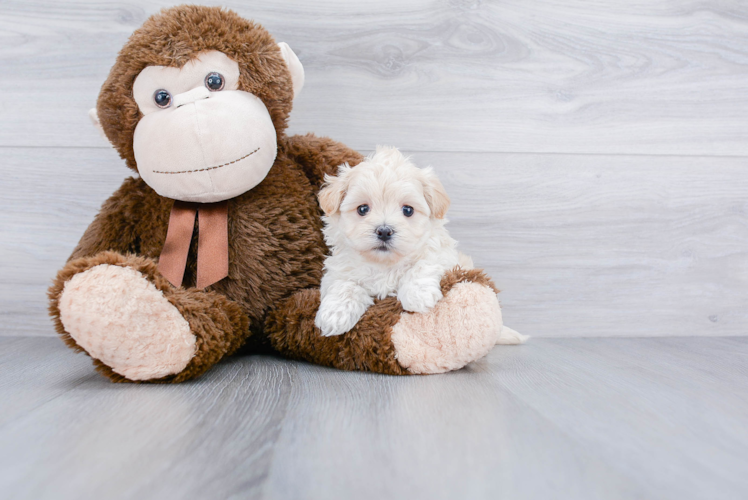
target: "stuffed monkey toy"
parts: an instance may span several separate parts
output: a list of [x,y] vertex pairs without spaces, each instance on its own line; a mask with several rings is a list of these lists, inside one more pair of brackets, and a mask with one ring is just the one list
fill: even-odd
[[314,326],[325,248],[317,195],[326,173],[332,174],[345,162],[355,166],[363,157],[340,143],[310,134],[288,137],[285,132],[293,100],[304,84],[303,66],[288,45],[275,42],[266,29],[225,9],[182,5],[152,16],[128,39],[103,85],[92,117],[134,173],[103,205],[49,290],[50,312],[59,334],[70,348],[87,353],[101,373],[116,382],[181,382],[201,375],[220,360],[245,345],[247,351],[270,348],[281,355],[346,370],[365,370],[387,374],[434,373],[457,369],[487,353],[501,339],[502,321],[494,285],[482,271],[455,269],[442,279],[443,298],[429,314],[405,313],[394,297],[376,302],[349,334],[324,338]]

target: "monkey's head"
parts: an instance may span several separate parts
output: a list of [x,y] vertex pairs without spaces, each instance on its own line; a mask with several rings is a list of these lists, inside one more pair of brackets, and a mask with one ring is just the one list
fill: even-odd
[[304,69],[293,51],[284,43],[277,44],[266,30],[228,10],[197,6],[180,6],[164,10],[148,19],[131,37],[121,51],[100,93],[96,108],[91,115],[128,165],[139,173],[142,179],[160,195],[184,201],[213,202],[231,198],[251,189],[263,180],[274,163],[278,140],[284,135],[294,96],[304,85]]

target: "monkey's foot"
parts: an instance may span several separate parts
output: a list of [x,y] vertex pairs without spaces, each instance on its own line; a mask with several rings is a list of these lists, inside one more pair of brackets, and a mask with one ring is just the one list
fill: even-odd
[[143,274],[132,268],[106,264],[101,264],[79,273],[66,282],[59,301],[60,319],[65,329],[80,347],[92,357],[101,361],[116,373],[134,381],[154,379],[181,372],[196,354],[196,339],[187,321],[170,301]]
[[399,322],[392,327],[391,339],[395,349],[397,362],[411,373],[420,374],[440,373],[458,369],[486,355],[499,340],[502,332],[502,316],[496,293],[484,275],[475,271],[450,271],[441,283],[444,296],[430,312],[416,314],[403,312]]

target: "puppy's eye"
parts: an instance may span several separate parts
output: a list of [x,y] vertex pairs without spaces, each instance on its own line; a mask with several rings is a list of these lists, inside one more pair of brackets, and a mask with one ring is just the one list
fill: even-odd
[[163,89],[159,89],[154,94],[154,101],[156,105],[160,108],[168,108],[171,104],[172,98],[170,93]]
[[209,90],[214,91],[219,91],[223,89],[225,82],[223,77],[220,73],[212,72],[206,76],[205,81],[205,85]]
[[357,207],[357,212],[360,216],[364,216],[368,214],[369,210],[369,206],[365,204],[364,204]]
[[411,217],[414,213],[414,211],[413,207],[406,205],[405,204],[402,208],[403,215],[407,217]]

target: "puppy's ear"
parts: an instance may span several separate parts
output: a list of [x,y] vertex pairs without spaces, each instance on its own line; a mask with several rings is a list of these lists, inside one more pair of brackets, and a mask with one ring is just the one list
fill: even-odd
[[445,189],[431,167],[423,169],[424,177],[424,196],[433,216],[438,219],[444,218],[450,205],[450,199]]
[[319,204],[325,214],[329,216],[335,214],[339,209],[345,196],[349,182],[349,174],[351,168],[347,163],[339,167],[338,176],[325,175],[325,182],[318,195]]

